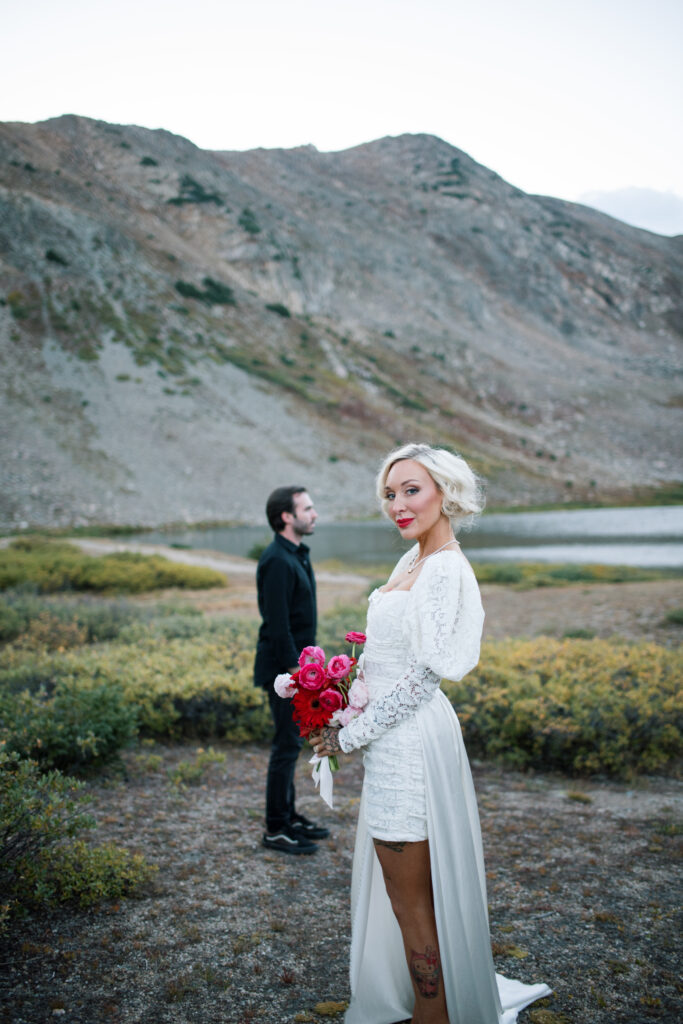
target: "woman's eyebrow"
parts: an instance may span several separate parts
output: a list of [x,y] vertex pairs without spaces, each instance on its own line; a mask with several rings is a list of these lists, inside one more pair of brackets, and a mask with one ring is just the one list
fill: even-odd
[[[409,478],[409,479],[400,482],[399,486],[404,487],[410,484],[419,484],[419,480]],[[385,486],[385,493],[395,490],[393,487]]]

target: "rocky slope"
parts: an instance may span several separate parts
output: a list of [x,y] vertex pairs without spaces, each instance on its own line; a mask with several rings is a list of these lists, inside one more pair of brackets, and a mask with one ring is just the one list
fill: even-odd
[[430,135],[391,137],[335,154],[312,149],[209,153],[172,134],[66,116],[36,125],[0,124],[0,391],[2,406],[0,525],[258,519],[269,488],[288,479],[306,482],[327,515],[365,514],[373,508],[372,477],[379,456],[394,443],[414,438],[452,445],[465,453],[488,479],[490,499],[511,504],[570,499],[621,500],[639,488],[668,486],[680,476],[682,287],[683,239],[654,236],[583,207],[520,192],[458,150]]

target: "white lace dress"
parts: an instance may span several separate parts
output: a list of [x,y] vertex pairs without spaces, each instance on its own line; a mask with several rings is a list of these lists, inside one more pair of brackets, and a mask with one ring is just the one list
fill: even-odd
[[[364,714],[339,731],[343,751],[363,747],[365,775],[354,858],[352,888],[351,1004],[345,1018],[346,1024],[391,1024],[411,1017],[414,999],[399,928],[390,905],[372,839],[429,841],[436,920],[450,1024],[513,1024],[520,1008],[551,991],[544,985],[527,985],[495,975],[491,956],[483,857],[478,812],[469,766],[456,715],[440,687],[441,678],[460,679],[477,664],[484,615],[476,579],[465,557],[458,550],[440,552],[426,561],[410,591],[374,591],[370,601],[362,668],[371,699]],[[390,579],[403,572],[415,554],[415,548],[401,558]]]

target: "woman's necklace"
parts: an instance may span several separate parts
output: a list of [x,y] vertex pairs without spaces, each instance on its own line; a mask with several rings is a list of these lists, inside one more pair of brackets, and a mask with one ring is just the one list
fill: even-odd
[[416,568],[429,558],[443,550],[452,544],[457,542],[455,538],[452,539],[433,552],[432,552],[418,560],[413,562],[407,570],[408,573],[412,573]]

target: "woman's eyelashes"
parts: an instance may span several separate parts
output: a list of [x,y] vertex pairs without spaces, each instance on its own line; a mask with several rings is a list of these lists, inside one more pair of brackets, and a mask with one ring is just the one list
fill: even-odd
[[[415,495],[419,493],[420,488],[412,486],[405,489],[404,492],[405,495],[411,496]],[[391,491],[387,491],[385,494],[385,500],[390,502],[395,500],[396,496],[395,492]]]

